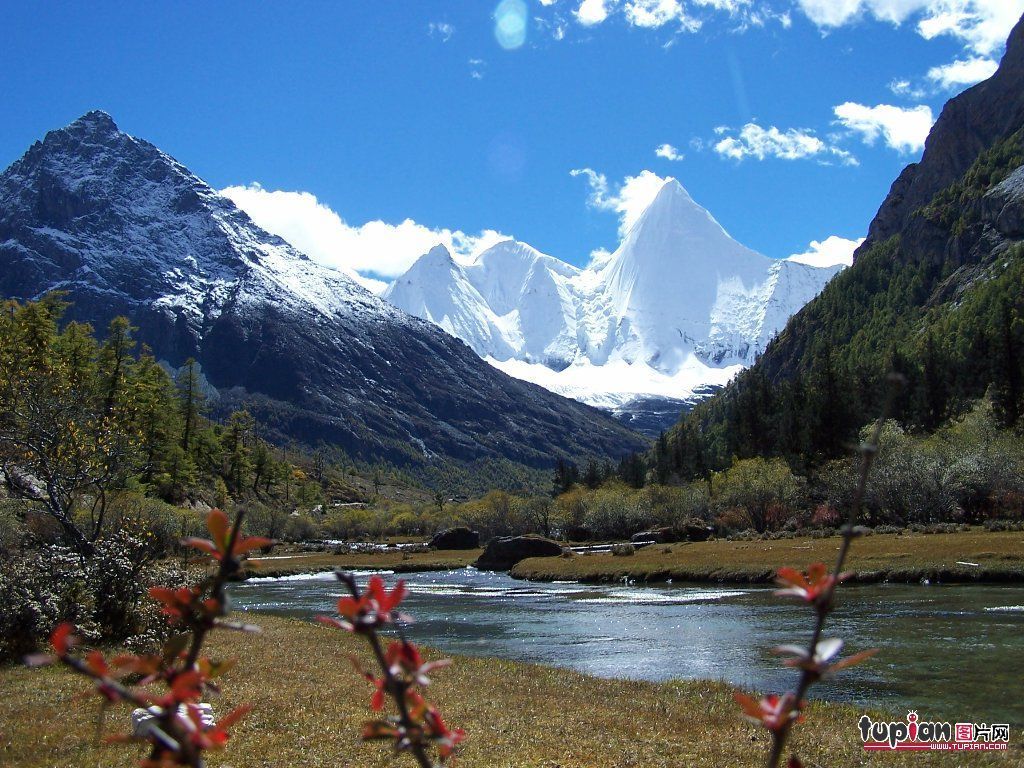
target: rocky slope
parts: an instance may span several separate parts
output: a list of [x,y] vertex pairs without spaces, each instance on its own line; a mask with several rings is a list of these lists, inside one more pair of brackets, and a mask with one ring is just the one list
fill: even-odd
[[71,317],[102,327],[116,314],[127,315],[138,329],[137,337],[172,368],[193,356],[220,397],[221,409],[246,403],[279,438],[335,442],[356,456],[407,461],[447,457],[463,461],[502,458],[537,467],[549,465],[555,456],[617,455],[642,445],[640,438],[600,412],[505,375],[484,363],[463,343],[367,292],[344,274],[317,265],[277,237],[255,226],[248,216],[179,163],[147,142],[122,133],[107,114],[93,111],[63,129],[50,132],[0,176],[0,294],[27,300],[57,289],[68,292]]
[[[928,138],[921,162],[908,165],[896,180],[870,226],[868,238],[855,254],[855,263],[832,288],[797,314],[761,359],[763,369],[772,378],[789,378],[822,351],[815,346],[849,342],[860,328],[849,325],[859,303],[866,306],[902,273],[920,272],[916,289],[921,295],[904,302],[904,309],[937,308],[954,303],[978,280],[993,278],[992,266],[1024,237],[1024,193],[1019,166],[1024,162],[1024,24],[1023,18],[1009,36],[1005,53],[997,72],[988,80],[964,91],[946,104]],[[872,260],[893,260],[886,283],[878,285]],[[882,310],[890,303],[878,298],[875,306]],[[846,328],[845,335],[836,335],[834,328]]]
[[904,234],[909,255],[917,255],[934,248],[936,241],[922,229],[921,217],[914,215],[930,203],[937,194],[962,178],[981,153],[1009,137],[1024,125],[1024,100],[1022,94],[1024,79],[1024,20],[1009,35],[1004,57],[998,70],[991,78],[972,87],[947,102],[928,137],[921,161],[908,165],[896,180],[870,226],[868,237],[857,253],[861,253],[895,235]]

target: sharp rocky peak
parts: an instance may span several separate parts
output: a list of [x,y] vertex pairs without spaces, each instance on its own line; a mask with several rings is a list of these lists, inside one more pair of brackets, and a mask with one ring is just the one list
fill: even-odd
[[62,130],[68,133],[94,135],[107,135],[121,133],[111,115],[102,110],[92,110],[75,120]]

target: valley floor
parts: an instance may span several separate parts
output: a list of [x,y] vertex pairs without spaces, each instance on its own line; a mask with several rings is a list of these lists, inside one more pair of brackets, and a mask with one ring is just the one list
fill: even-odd
[[[578,554],[570,558],[537,558],[521,561],[510,573],[515,577],[533,580],[603,582],[622,580],[715,583],[771,583],[777,568],[786,565],[803,568],[816,560],[832,564],[841,541],[838,537],[744,541],[717,540],[706,542],[648,546],[627,557],[608,554]],[[1024,532],[991,532],[979,530],[946,534],[892,534],[865,536],[854,542],[847,568],[855,573],[853,580],[862,582],[885,581],[912,583],[926,579],[935,582],[1024,582]],[[304,553],[264,560],[248,568],[250,576],[279,576],[335,570],[391,570],[397,572],[444,570],[466,567],[479,557],[481,549],[411,553],[391,552],[346,554]]]
[[[469,735],[457,764],[464,767],[517,768],[737,767],[762,765],[768,740],[765,733],[741,718],[728,686],[711,682],[650,683],[599,679],[559,669],[488,659],[457,658],[453,666],[436,674],[431,696],[452,725],[465,728]],[[234,766],[277,768],[412,765],[407,756],[395,757],[387,747],[358,742],[360,724],[368,718],[371,688],[356,676],[348,656],[353,653],[370,662],[360,639],[314,624],[260,615],[263,635],[216,632],[210,645],[211,656],[243,659],[225,678],[223,697],[214,701],[215,713],[224,713],[242,702],[254,704],[254,710],[237,726],[225,752],[212,755],[211,768]],[[0,668],[0,763],[18,768],[129,768],[142,755],[138,746],[100,745],[94,736],[99,707],[92,698],[83,701],[75,697],[89,686],[84,680],[58,668],[32,669]],[[862,711],[845,705],[813,704],[806,722],[797,727],[794,748],[808,766],[952,766],[949,757],[919,753],[864,755],[855,726]],[[1024,765],[1020,732],[1013,732],[1009,753],[971,754],[970,766]],[[109,711],[101,728],[103,734],[121,733],[128,723],[126,710]]]
[[[765,541],[716,541],[648,546],[629,556],[597,554],[563,558],[534,558],[520,562],[510,573],[516,578],[547,581],[566,580],[601,582],[621,580],[711,583],[771,583],[779,566],[805,567],[814,562],[834,563],[841,541],[839,537],[821,538],[800,538]],[[854,573],[850,581],[871,582],[887,581],[909,583],[927,580],[933,583],[998,582],[1024,582],[1024,532],[991,532],[980,530],[946,534],[893,534],[865,536],[854,541],[845,569]]]
[[280,577],[306,573],[327,572],[339,569],[351,571],[376,570],[397,572],[441,571],[467,567],[481,555],[482,549],[468,550],[432,550],[428,552],[409,552],[393,551],[338,554],[326,552],[300,552],[284,556],[274,555],[262,559],[257,557],[245,567],[249,577]]

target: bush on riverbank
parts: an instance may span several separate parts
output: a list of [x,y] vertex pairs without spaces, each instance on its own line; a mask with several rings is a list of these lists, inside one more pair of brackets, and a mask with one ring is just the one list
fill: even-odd
[[169,562],[153,565],[148,554],[149,543],[146,539],[123,533],[98,542],[94,555],[85,562],[73,549],[56,545],[49,545],[0,559],[0,662],[13,660],[42,648],[56,624],[67,621],[74,623],[89,642],[124,643],[139,647],[153,647],[167,638],[169,628],[157,605],[146,596],[149,587],[158,584],[182,585],[184,573]]
[[[390,535],[428,536],[443,528],[461,525],[480,531],[483,542],[493,537],[534,533],[574,541],[624,540],[641,531],[668,527],[683,537],[688,524],[713,525],[716,536],[804,535],[833,535],[853,498],[858,466],[852,458],[832,461],[799,474],[781,458],[736,460],[731,467],[691,483],[647,484],[637,489],[612,473],[590,482],[581,478],[554,498],[520,496],[495,490],[480,498],[462,502],[405,504],[382,502],[362,508],[341,510],[327,517],[321,529],[330,538],[372,539]],[[867,490],[861,523],[873,528],[881,526],[927,531],[952,529],[934,527],[1024,519],[1024,439],[1000,427],[989,401],[981,400],[968,414],[931,435],[914,435],[892,421],[886,424],[881,436],[881,446]]]

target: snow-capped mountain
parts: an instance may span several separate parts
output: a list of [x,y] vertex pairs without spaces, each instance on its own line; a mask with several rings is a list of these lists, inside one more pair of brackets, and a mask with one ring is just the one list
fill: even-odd
[[[583,271],[516,241],[500,242],[469,263],[460,263],[442,246],[434,247],[388,288],[383,295],[396,306],[433,323],[468,343],[480,356],[510,374],[594,405],[628,413],[630,403],[666,399],[682,403],[705,396],[751,362],[796,311],[813,298],[841,267],[821,268],[766,257],[734,241],[707,210],[698,205],[676,180],[669,179],[611,257]],[[674,422],[678,408],[665,411]]]
[[371,294],[344,274],[316,264],[281,239],[257,227],[245,213],[172,158],[150,144],[119,131],[108,114],[93,111],[63,129],[51,132],[0,175],[0,295],[31,300],[53,290],[68,291],[69,316],[103,329],[112,317],[125,314],[138,329],[136,336],[172,368],[193,356],[221,398],[221,408],[245,405],[277,436],[340,444],[357,456],[419,462],[438,455],[464,460],[504,458],[539,467],[549,466],[555,456],[617,455],[643,447],[640,438],[600,412],[512,378],[484,363],[463,343]]

